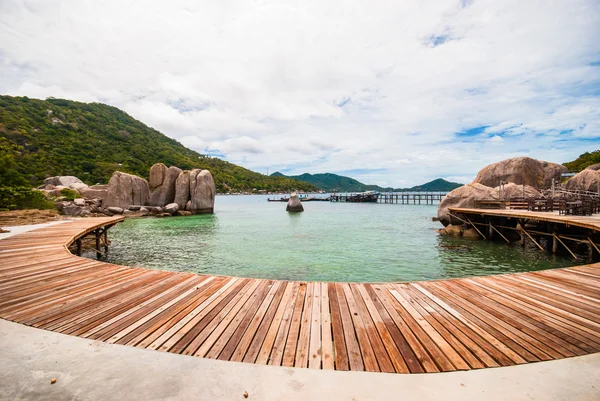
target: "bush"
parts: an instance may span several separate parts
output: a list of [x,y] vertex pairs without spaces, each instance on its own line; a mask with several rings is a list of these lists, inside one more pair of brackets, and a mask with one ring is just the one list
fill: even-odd
[[55,207],[53,203],[47,199],[43,193],[27,187],[0,187],[0,210],[5,209],[11,210],[20,209],[54,209]]
[[63,188],[60,193],[61,193],[61,196],[65,197],[67,201],[72,201],[76,198],[80,198],[81,196],[77,191],[67,188]]

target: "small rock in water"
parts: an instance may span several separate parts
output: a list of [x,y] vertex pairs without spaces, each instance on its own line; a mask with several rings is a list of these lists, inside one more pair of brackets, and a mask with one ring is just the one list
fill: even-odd
[[50,380],[50,384],[55,384],[57,379],[55,378],[53,378]]
[[245,391],[243,395],[245,397],[243,398],[248,398],[249,395],[247,391]]
[[304,211],[303,205],[302,204],[296,192],[293,192],[290,196],[290,198],[287,204],[286,211],[291,212],[300,212]]

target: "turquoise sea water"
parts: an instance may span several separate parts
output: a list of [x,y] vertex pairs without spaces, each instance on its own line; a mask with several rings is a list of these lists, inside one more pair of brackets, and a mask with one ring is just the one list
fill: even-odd
[[573,260],[545,254],[538,250],[483,241],[466,240],[441,236],[435,231],[442,225],[430,219],[437,214],[437,205],[410,205],[304,202],[305,213],[290,214],[285,211],[286,203],[269,203],[266,196],[218,196],[214,214],[181,217],[129,219],[108,231],[112,243],[106,260],[119,264],[218,275],[262,278],[319,281],[358,281],[373,282],[406,281],[461,277],[546,269],[573,265]]

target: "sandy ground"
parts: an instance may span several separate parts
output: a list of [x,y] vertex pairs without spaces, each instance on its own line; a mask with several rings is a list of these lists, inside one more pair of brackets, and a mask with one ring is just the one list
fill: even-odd
[[58,210],[42,210],[33,209],[27,210],[4,211],[0,212],[0,227],[20,226],[38,224],[65,219],[67,217],[59,215]]

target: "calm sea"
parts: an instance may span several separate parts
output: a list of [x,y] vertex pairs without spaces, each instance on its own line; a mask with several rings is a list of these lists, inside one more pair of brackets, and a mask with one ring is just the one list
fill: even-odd
[[218,275],[293,280],[371,282],[406,281],[461,277],[547,269],[572,265],[572,259],[544,254],[538,250],[482,241],[443,237],[435,231],[443,226],[430,219],[437,214],[437,206],[314,202],[304,202],[304,213],[290,214],[285,211],[286,203],[269,203],[266,196],[217,196],[214,214],[181,217],[129,219],[108,231],[112,243],[107,259],[111,263],[152,268]]

